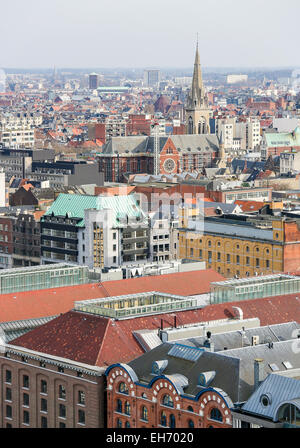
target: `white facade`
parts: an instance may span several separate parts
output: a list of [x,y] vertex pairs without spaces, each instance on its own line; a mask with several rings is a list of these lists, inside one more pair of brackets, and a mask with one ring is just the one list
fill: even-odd
[[287,174],[291,173],[292,174],[299,173],[300,171],[300,153],[298,152],[282,152],[280,155],[280,174]]

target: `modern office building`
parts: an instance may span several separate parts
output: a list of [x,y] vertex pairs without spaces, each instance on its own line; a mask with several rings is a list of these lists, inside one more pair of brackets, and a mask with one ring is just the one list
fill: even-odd
[[160,71],[156,69],[147,69],[149,70],[144,70],[144,85],[148,87],[157,85],[159,83],[160,79]]

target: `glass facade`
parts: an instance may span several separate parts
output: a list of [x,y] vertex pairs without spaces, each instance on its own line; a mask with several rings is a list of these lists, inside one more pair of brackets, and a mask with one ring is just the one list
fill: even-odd
[[288,275],[279,274],[277,275],[263,276],[244,279],[231,280],[220,282],[215,282],[211,283],[210,303],[214,304],[219,303],[238,301],[249,300],[257,298],[261,298],[282,295],[291,294],[300,292],[300,277]]
[[8,269],[8,270],[0,270],[0,293],[3,294],[26,291],[52,288],[64,286],[70,286],[84,284],[90,282],[89,275],[89,271],[87,266],[73,266],[65,264],[54,264],[52,265],[38,266],[32,267]]
[[153,292],[113,297],[106,299],[95,299],[75,302],[75,308],[76,310],[109,317],[118,319],[133,316],[168,312],[178,310],[185,310],[195,308],[197,308],[197,299],[189,297],[170,295]]

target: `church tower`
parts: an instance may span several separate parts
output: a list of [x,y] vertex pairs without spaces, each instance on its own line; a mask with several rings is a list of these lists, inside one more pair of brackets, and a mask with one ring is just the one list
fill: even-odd
[[193,76],[192,85],[188,95],[185,109],[186,125],[186,134],[206,134],[210,133],[209,119],[210,115],[210,111],[208,105],[208,100],[204,88],[198,48],[198,42],[197,42],[195,59]]

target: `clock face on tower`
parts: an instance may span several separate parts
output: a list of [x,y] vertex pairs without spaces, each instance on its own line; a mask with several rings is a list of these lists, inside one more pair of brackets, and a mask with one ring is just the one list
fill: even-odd
[[170,158],[166,159],[163,165],[163,167],[166,172],[170,172],[170,173],[174,171],[176,165],[175,164],[174,160]]

